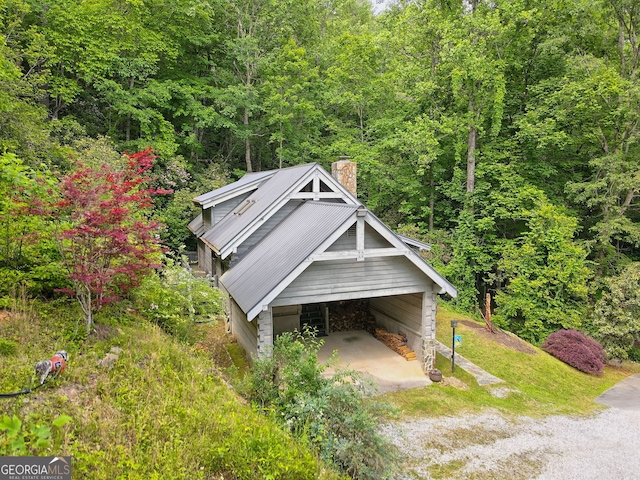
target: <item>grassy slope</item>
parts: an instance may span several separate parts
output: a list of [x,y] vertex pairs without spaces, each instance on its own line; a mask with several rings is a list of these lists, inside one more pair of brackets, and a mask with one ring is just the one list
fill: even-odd
[[[455,333],[463,336],[463,344],[457,351],[466,358],[507,383],[490,387],[480,387],[473,377],[456,367],[454,376],[466,384],[469,389],[460,389],[450,385],[435,384],[430,387],[391,394],[387,397],[408,415],[452,415],[464,411],[477,411],[487,407],[495,408],[507,414],[523,414],[533,416],[560,414],[587,414],[602,407],[592,401],[604,391],[629,375],[640,371],[638,364],[628,364],[621,368],[606,367],[602,378],[585,374],[561,362],[539,349],[532,355],[515,351],[483,337],[464,325],[460,323]],[[437,338],[448,346],[451,342],[450,319],[473,319],[439,306],[437,320]],[[438,355],[437,365],[446,377],[451,375],[450,360]],[[514,391],[504,398],[498,398],[490,393],[493,388],[507,388]]]
[[[140,320],[123,326],[101,327],[96,335],[84,341],[68,341],[70,325],[64,318],[72,315],[68,307],[56,308],[41,306],[38,316],[30,307],[10,315],[0,311],[0,338],[17,346],[14,352],[0,356],[0,392],[20,390],[31,376],[32,366],[36,360],[49,357],[55,350],[63,348],[70,352],[70,362],[64,375],[31,394],[11,399],[0,399],[0,414],[16,415],[26,423],[24,430],[35,424],[51,426],[54,419],[62,413],[72,416],[73,421],[61,428],[53,427],[53,442],[49,448],[31,448],[29,453],[43,455],[74,455],[74,478],[108,479],[123,478],[185,478],[189,479],[236,478],[334,478],[332,474],[323,470],[309,450],[291,438],[273,423],[244,405],[219,377],[215,366],[207,349],[190,347],[173,340],[156,327]],[[112,369],[97,365],[114,345],[122,350]],[[12,454],[6,438],[0,431],[0,454]]]

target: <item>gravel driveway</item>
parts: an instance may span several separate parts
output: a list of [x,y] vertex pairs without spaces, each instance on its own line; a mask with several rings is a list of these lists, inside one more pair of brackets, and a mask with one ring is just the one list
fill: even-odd
[[406,459],[406,470],[397,474],[396,479],[437,478],[476,479],[548,479],[569,480],[640,479],[640,411],[609,408],[589,417],[570,417],[560,416],[537,419],[526,417],[507,418],[494,411],[488,411],[483,414],[429,419],[417,419],[387,425],[383,431],[400,449]]

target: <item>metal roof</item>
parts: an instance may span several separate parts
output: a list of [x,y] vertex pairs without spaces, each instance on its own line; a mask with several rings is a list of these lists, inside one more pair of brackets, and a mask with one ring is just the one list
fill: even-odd
[[295,210],[277,226],[242,259],[221,277],[220,281],[243,310],[249,312],[312,254],[326,240],[355,213],[359,206],[343,204],[318,202],[305,202]]
[[[445,278],[441,275],[416,252],[409,247],[407,258],[422,271],[437,285],[442,289],[439,293],[446,293],[455,298],[457,295],[457,289]],[[367,222],[393,245],[397,248],[408,245],[400,235],[394,232],[372,212],[367,210]],[[414,240],[413,242],[421,243]]]
[[421,250],[431,251],[431,247],[429,244],[419,241],[407,236],[396,233],[396,236],[402,240],[403,242],[409,246],[417,248]]
[[273,175],[267,180],[235,209],[221,220],[210,230],[203,235],[202,239],[209,244],[216,250],[220,251],[231,242],[249,226],[265,217],[266,212],[278,201],[286,198],[287,193],[294,188],[299,181],[308,173],[318,166],[314,163],[269,172]]
[[198,238],[199,238],[203,235],[205,231],[204,227],[204,223],[202,214],[200,214],[190,222],[187,226],[190,231]]
[[225,200],[228,197],[233,197],[235,193],[243,193],[246,188],[257,188],[260,184],[260,182],[274,175],[275,171],[269,171],[247,173],[237,181],[224,186],[199,196],[193,199],[194,202],[200,205],[204,208],[210,207]]

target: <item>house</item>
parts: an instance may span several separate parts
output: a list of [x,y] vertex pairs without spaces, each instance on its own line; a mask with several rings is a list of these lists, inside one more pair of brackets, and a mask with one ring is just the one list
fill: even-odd
[[416,352],[426,373],[434,367],[436,294],[456,295],[455,288],[421,258],[414,248],[427,246],[395,233],[362,204],[355,195],[355,163],[343,160],[333,163],[331,175],[316,163],[263,172],[249,173],[236,182],[197,197],[193,200],[203,211],[188,226],[197,237],[199,264],[229,296],[229,329],[250,355],[264,355],[272,347],[274,337],[285,331],[300,330],[304,324],[317,325],[321,331],[331,332],[327,305],[339,301],[365,300],[377,323],[392,332],[402,332],[407,335],[409,347]]

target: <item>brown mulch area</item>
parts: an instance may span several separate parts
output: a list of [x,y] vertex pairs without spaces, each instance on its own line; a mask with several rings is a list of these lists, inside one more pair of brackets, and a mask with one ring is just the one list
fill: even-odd
[[537,354],[536,350],[532,348],[529,344],[516,336],[503,331],[494,326],[494,334],[488,331],[485,324],[466,320],[460,320],[459,322],[472,329],[477,333],[484,337],[501,344],[511,349],[528,354]]

